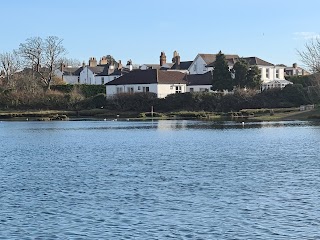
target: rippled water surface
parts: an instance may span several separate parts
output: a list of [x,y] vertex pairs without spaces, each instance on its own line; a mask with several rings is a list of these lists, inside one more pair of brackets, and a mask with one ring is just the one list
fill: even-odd
[[249,123],[244,125],[230,122],[220,123],[188,121],[123,122],[95,121],[80,122],[0,122],[0,239],[320,239],[320,127],[317,123],[303,122]]

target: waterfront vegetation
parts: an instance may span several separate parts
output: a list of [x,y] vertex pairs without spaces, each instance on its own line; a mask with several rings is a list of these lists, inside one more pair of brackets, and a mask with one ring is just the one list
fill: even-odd
[[[0,104],[1,108],[0,115],[0,119],[57,120],[65,120],[75,118],[81,119],[92,118],[104,119],[125,118],[130,118],[147,119],[151,118],[160,119],[189,119],[222,120],[230,119],[244,121],[249,120],[254,121],[267,120],[320,119],[320,111],[317,107],[313,110],[301,113],[298,106],[312,103],[308,95],[300,85],[289,85],[283,91],[275,89],[260,93],[252,91],[236,91],[234,94],[226,95],[214,93],[187,93],[170,95],[164,99],[158,99],[153,93],[135,94],[122,94],[112,98],[107,98],[103,92],[104,87],[90,86],[67,86],[53,85],[51,90],[46,90],[35,92],[31,94],[27,91],[17,91],[13,89],[2,90],[0,94]],[[81,91],[86,91],[85,95]]]
[[233,94],[203,92],[175,94],[169,95],[165,99],[160,99],[153,93],[120,94],[111,98],[106,98],[104,85],[67,85],[57,79],[52,80],[51,90],[47,88],[35,74],[28,72],[23,72],[11,78],[9,83],[5,79],[0,86],[0,118],[5,119],[14,118],[46,120],[65,120],[71,118],[135,118],[146,119],[151,117],[164,119],[171,118],[200,119],[217,120],[221,119],[248,120],[270,120],[310,118],[316,119],[320,118],[320,114],[317,109],[304,114],[298,110],[300,105],[315,104],[316,107],[320,101],[320,87],[307,77],[295,77],[291,79],[296,84],[288,85],[283,89],[272,89],[261,92],[251,89],[236,89]]

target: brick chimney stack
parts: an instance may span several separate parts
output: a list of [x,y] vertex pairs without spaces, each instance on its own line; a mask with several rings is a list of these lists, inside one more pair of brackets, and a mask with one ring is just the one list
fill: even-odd
[[180,57],[178,52],[176,51],[175,50],[173,54],[172,63],[176,64],[175,65],[175,68],[178,69],[180,65]]
[[164,52],[161,52],[160,59],[160,66],[164,66],[162,65],[166,64],[166,56]]
[[97,65],[97,61],[95,57],[91,57],[89,60],[89,67],[96,67]]

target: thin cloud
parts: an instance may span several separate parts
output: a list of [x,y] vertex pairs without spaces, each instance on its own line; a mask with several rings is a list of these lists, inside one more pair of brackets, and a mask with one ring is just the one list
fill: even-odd
[[296,36],[293,38],[297,40],[302,39],[306,40],[320,38],[320,34],[315,32],[295,32],[294,35]]

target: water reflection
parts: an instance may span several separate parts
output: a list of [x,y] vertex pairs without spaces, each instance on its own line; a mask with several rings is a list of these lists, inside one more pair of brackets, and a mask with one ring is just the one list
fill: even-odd
[[320,197],[319,152],[317,147],[320,143],[319,124],[311,122],[244,122],[224,122],[161,120],[157,121],[136,121],[38,122],[1,122],[0,127],[0,136],[3,140],[0,146],[0,239],[244,239],[319,239],[320,212],[318,206]]

